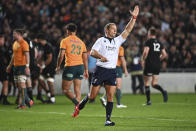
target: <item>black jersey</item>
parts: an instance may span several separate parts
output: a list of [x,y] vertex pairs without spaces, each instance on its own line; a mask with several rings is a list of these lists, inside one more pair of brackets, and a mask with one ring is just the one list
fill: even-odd
[[29,49],[30,61],[30,68],[36,65],[35,62],[35,47],[36,49],[35,45],[30,39],[26,38],[25,39],[29,45]]
[[10,60],[9,55],[9,53],[7,48],[4,46],[0,46],[0,67],[1,69],[4,68],[2,69],[6,68],[9,63],[9,58]]
[[49,43],[48,43],[44,46],[43,47],[43,55],[44,61],[46,61],[48,57],[49,54],[52,54],[52,60],[48,66],[56,66],[56,59],[54,51],[52,45]]
[[150,39],[146,41],[145,46],[149,47],[149,52],[147,57],[145,61],[145,64],[148,66],[160,66],[161,63],[160,60],[161,51],[163,48],[162,42],[161,44],[157,39]]

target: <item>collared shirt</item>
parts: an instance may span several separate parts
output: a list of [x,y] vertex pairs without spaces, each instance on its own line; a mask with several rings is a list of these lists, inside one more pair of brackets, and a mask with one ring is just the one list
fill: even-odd
[[92,49],[96,50],[99,54],[107,58],[108,62],[101,62],[100,59],[98,59],[96,65],[99,66],[106,68],[116,68],[118,56],[119,50],[120,47],[125,40],[121,35],[118,36],[112,39],[109,39],[105,37],[102,37],[97,40],[93,46]]

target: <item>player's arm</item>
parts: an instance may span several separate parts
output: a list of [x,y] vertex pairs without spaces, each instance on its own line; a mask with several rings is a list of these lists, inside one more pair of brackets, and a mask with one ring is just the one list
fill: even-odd
[[160,60],[162,60],[166,58],[167,56],[166,50],[164,49],[161,50]]
[[108,61],[107,58],[106,58],[98,53],[96,50],[92,49],[90,53],[91,56],[97,59],[100,59],[102,63],[103,62],[107,62]]
[[47,58],[45,64],[45,66],[49,65],[51,63],[53,55],[51,54],[53,53],[49,53],[48,55],[47,53]]
[[14,55],[12,55],[10,62],[6,69],[6,72],[9,73],[10,73],[10,71],[12,67],[14,60]]
[[134,12],[130,11],[130,14],[133,16],[129,22],[126,26],[124,30],[121,34],[121,37],[122,35],[123,39],[126,39],[127,38],[129,34],[132,30],[135,24],[137,16],[138,16],[139,12],[139,7],[137,4],[137,7],[136,5],[133,11]]
[[30,58],[29,51],[25,51],[24,53],[26,60],[26,66],[25,70],[27,75],[30,75],[30,68],[29,70]]
[[65,49],[61,48],[59,52],[57,60],[57,64],[56,71],[58,72],[60,69],[61,64],[63,60],[65,53]]
[[88,59],[87,52],[83,52],[82,55],[82,57],[84,65],[84,74],[85,78],[88,78]]
[[144,67],[144,63],[148,55],[149,51],[150,48],[147,46],[145,46],[144,49],[142,56],[141,64],[142,62],[142,67]]
[[125,73],[126,78],[128,75],[128,73],[126,61],[124,56],[122,56],[121,55],[120,60],[122,64],[122,67]]

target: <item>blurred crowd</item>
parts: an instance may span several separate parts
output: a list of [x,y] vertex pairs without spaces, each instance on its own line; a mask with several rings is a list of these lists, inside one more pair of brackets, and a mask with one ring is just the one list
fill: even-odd
[[78,36],[86,43],[87,47],[92,45],[98,37],[103,36],[103,28],[107,22],[113,22],[117,24],[119,34],[123,30],[130,18],[129,10],[134,8],[135,4],[139,4],[140,8],[140,14],[137,19],[137,23],[134,28],[134,29],[129,38],[124,45],[125,49],[125,53],[128,65],[128,69],[134,55],[141,54],[146,38],[147,31],[149,27],[154,26],[158,29],[158,38],[164,45],[168,54],[168,58],[162,62],[162,69],[173,68],[192,68],[196,67],[196,8],[196,0],[128,0],[56,0],[1,0],[0,7],[0,33],[4,33],[6,40],[6,45],[9,49],[13,43],[12,31],[16,28],[25,28],[31,39],[34,40],[39,32],[44,33],[48,40],[58,52],[59,42],[65,36],[65,25],[68,23],[73,22],[77,24],[78,28]]

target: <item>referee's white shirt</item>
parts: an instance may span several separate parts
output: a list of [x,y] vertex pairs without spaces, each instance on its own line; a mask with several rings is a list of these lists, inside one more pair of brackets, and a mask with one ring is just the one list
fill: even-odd
[[110,69],[112,68],[116,68],[117,60],[118,60],[119,48],[126,39],[122,39],[124,38],[120,35],[116,37],[111,40],[111,43],[110,40],[108,38],[104,37],[99,38],[95,43],[92,48],[92,49],[96,50],[99,54],[107,58],[108,62],[101,62],[100,59],[98,59],[96,65],[102,67]]

